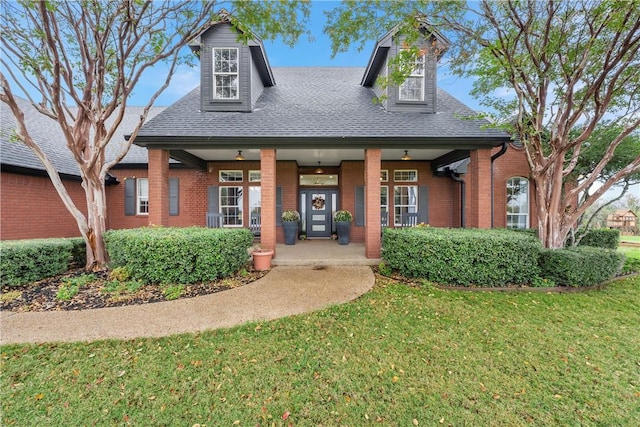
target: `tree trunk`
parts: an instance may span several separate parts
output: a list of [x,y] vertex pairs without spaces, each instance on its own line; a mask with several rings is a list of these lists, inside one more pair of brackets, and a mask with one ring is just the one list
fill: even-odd
[[538,219],[538,233],[540,240],[545,248],[550,248],[555,249],[564,247],[564,242],[571,227],[566,227],[564,223],[564,213],[566,205],[564,197],[563,174],[562,162],[556,162],[556,164],[548,168],[545,173],[541,174],[534,173],[533,179],[535,184],[535,190]]
[[86,269],[95,271],[102,270],[107,267],[108,257],[104,240],[104,233],[106,230],[106,200],[104,179],[98,176],[85,176],[82,184],[85,190],[87,206],[87,210],[88,228],[85,239],[86,243]]

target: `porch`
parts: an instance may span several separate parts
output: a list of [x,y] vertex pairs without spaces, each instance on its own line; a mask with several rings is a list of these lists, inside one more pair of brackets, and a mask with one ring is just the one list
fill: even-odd
[[376,265],[380,262],[380,258],[367,258],[365,255],[365,244],[352,242],[347,245],[339,245],[337,241],[333,240],[317,239],[296,241],[295,245],[276,244],[276,256],[272,262],[273,266],[347,266]]

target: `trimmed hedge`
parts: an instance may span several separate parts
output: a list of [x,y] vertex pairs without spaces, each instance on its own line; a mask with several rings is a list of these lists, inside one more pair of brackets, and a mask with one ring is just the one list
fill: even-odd
[[187,228],[143,228],[109,231],[104,234],[112,267],[125,267],[130,273],[132,279],[141,280],[147,283],[161,283],[184,284],[215,280],[232,275],[245,265],[249,257],[247,249],[253,244],[253,234],[247,229],[242,228],[234,229],[213,229],[198,227]]
[[418,277],[439,283],[468,286],[473,285],[492,287],[514,284],[530,283],[539,274],[538,257],[541,247],[537,239],[526,233],[520,233],[509,230],[449,229],[426,227],[414,227],[399,229],[384,229],[382,255],[390,267],[407,277]]
[[17,286],[36,281],[62,273],[68,270],[72,257],[73,244],[71,239],[44,239],[5,241],[0,242],[0,285],[5,286]]
[[602,228],[600,229],[591,229],[583,236],[578,245],[579,246],[585,246],[596,247],[615,250],[618,247],[620,239],[620,232],[616,229],[610,229]]
[[562,249],[544,249],[540,255],[541,276],[551,280],[560,286],[582,287],[595,285],[610,279],[620,272],[624,261],[624,254],[612,250],[586,246]]

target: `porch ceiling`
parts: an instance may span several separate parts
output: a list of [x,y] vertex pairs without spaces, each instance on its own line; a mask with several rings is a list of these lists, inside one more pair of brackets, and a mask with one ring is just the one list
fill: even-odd
[[[317,166],[319,160],[323,166],[338,166],[341,161],[350,160],[364,160],[364,149],[277,149],[276,160],[295,161],[301,166]],[[401,147],[390,149],[382,149],[382,161],[395,161],[400,159],[406,149],[413,160],[426,161],[433,160],[454,150],[442,148],[414,149],[407,147]],[[205,161],[231,161],[238,154],[238,150],[222,149],[192,149],[184,151]],[[242,154],[247,161],[260,161],[260,149],[254,149],[242,149]]]

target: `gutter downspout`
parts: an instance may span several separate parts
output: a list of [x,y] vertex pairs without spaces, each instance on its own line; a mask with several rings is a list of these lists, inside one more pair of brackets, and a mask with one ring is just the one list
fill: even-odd
[[450,175],[449,175],[451,179],[455,181],[460,183],[461,193],[461,203],[460,207],[461,211],[460,213],[461,217],[461,228],[465,228],[466,224],[465,217],[465,212],[466,204],[465,200],[466,196],[466,190],[465,192],[466,185],[464,180],[458,174],[453,171],[449,171]]
[[506,153],[508,146],[508,142],[503,142],[502,146],[499,152],[491,156],[491,228],[494,228],[494,166],[494,161]]

